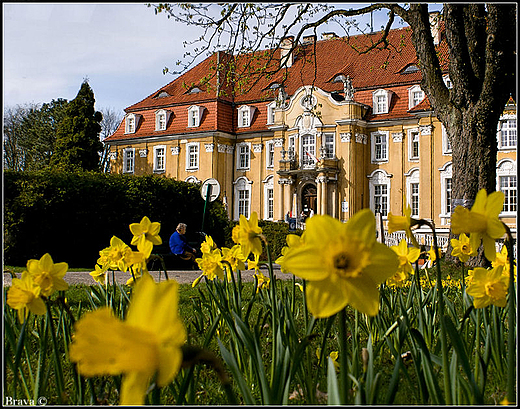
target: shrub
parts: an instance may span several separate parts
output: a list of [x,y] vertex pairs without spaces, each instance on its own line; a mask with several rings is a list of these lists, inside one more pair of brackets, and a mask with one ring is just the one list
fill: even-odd
[[[197,232],[201,230],[204,202],[200,194],[200,186],[155,175],[140,176],[107,174],[92,172],[65,172],[47,169],[35,172],[4,171],[4,263],[14,265],[25,265],[28,259],[38,259],[45,253],[51,253],[56,259],[77,267],[94,266],[100,250],[108,246],[113,234],[129,244],[131,237],[128,227],[129,223],[138,222],[145,216],[161,223],[161,239],[166,243],[180,221],[188,225],[187,240],[194,242],[200,240]],[[204,230],[218,242],[224,242],[226,236],[230,234],[228,218],[222,203],[218,200],[208,204]]]

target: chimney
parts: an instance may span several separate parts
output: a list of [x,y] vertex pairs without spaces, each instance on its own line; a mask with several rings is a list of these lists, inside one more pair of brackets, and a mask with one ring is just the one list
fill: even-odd
[[437,12],[433,12],[429,13],[429,19],[431,32],[433,39],[434,45],[438,45],[440,43],[441,37],[440,26],[441,16],[440,12],[436,11]]
[[335,32],[326,32],[322,33],[322,39],[327,40],[335,38],[339,38],[338,37]]
[[312,44],[316,42],[316,35],[310,35],[308,36],[304,36],[302,42],[303,45],[307,45]]
[[280,55],[280,59],[281,67],[285,67],[290,68],[292,65],[293,60],[293,56],[291,52],[293,45],[294,40],[294,36],[289,36],[282,39],[280,47],[281,51]]

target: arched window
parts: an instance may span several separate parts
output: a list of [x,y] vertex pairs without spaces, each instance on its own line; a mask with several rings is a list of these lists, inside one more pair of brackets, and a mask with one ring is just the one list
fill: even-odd
[[251,195],[251,186],[253,182],[248,180],[246,177],[239,177],[234,183],[234,195],[235,199],[234,208],[234,219],[239,221],[240,215],[244,215],[248,219],[250,215]]
[[447,162],[444,166],[439,169],[440,173],[440,180],[441,190],[440,194],[441,204],[441,210],[439,216],[441,220],[441,225],[445,225],[449,223],[453,209],[452,202],[452,162]]
[[419,217],[419,197],[420,199],[419,190],[419,168],[414,168],[405,174],[406,178],[407,201],[412,211],[412,217]]
[[505,197],[504,199],[504,203],[501,216],[509,217],[507,216],[516,217],[517,207],[517,176],[516,161],[509,159],[503,159],[497,163],[497,189],[503,192]]
[[390,188],[390,179],[392,175],[383,170],[374,170],[368,177],[369,181],[370,207],[374,213],[381,213],[385,220],[389,210]]
[[273,184],[274,176],[268,176],[264,181],[264,219],[269,220],[274,220],[274,188]]

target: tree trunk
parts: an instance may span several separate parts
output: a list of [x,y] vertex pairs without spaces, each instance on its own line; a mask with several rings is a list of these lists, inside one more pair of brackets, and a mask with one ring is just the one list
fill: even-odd
[[[471,207],[478,191],[484,188],[489,193],[496,190],[497,125],[505,105],[515,85],[516,58],[514,42],[516,38],[516,4],[464,4],[444,4],[445,33],[448,44],[450,60],[449,76],[454,88],[449,90],[444,83],[438,59],[430,32],[430,24],[427,6],[423,4],[412,4],[405,18],[414,32],[412,38],[423,75],[422,85],[437,116],[446,129],[452,148],[452,212],[457,205]],[[481,253],[472,262],[473,266],[488,264]],[[448,246],[448,258],[451,258],[451,246]]]

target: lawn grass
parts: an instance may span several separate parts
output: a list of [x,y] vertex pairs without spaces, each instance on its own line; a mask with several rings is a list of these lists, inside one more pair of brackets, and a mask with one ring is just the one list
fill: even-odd
[[[217,335],[227,346],[232,336],[227,326],[220,326],[215,336],[207,337],[214,306],[210,299],[207,285],[203,280],[195,288],[190,284],[180,284],[179,289],[179,313],[187,332],[187,345],[203,346],[217,357],[221,356],[217,340]],[[222,405],[230,404],[221,383],[212,367],[206,363],[183,369],[172,383],[160,390],[160,404],[176,404],[174,397],[182,386],[182,382],[190,371],[193,378],[187,391],[185,405]],[[306,357],[315,382],[316,392],[313,402],[309,402],[300,391],[305,388],[298,377],[294,378],[290,386],[290,398],[288,404],[327,404],[327,373],[324,365],[318,365],[316,350],[326,344],[325,358],[331,351],[338,351],[338,335],[336,329],[329,332],[325,343],[323,336],[327,330],[328,319],[316,320]],[[60,294],[65,299],[72,316],[78,319],[88,310],[96,308],[95,296],[100,296],[100,286],[79,284],[70,286],[68,290]],[[270,366],[272,338],[269,319],[262,321],[266,317],[265,305],[257,300],[247,312],[247,325],[259,330],[260,349],[266,368]],[[399,405],[421,404],[413,361],[406,361],[400,377],[399,384],[393,403]],[[384,344],[373,364],[374,371],[380,375],[380,386],[376,392],[378,402],[384,401],[388,385],[391,381],[396,361],[389,349]],[[293,318],[302,340],[305,335],[306,321],[303,294],[298,287],[293,287],[293,280],[277,280],[277,289],[284,299],[294,294],[295,305]],[[84,385],[94,389],[96,398],[85,404],[117,404],[118,398],[116,391],[120,377],[98,377]],[[489,365],[484,394],[485,404],[497,404],[505,396],[505,380],[498,373],[494,365]],[[370,319],[366,323],[360,322],[359,334],[349,333],[349,342],[360,346],[353,364],[362,365],[362,347],[367,346]],[[253,298],[258,296],[254,282],[243,282],[241,289],[241,302],[245,309]],[[443,278],[450,276],[454,283],[462,279],[462,270],[460,266],[443,264]],[[447,287],[446,296],[453,302],[454,308],[463,309],[460,289]],[[124,296],[131,292],[130,286],[116,286],[112,300],[117,310],[117,300],[124,300]],[[73,368],[66,364],[67,358],[63,352],[64,369],[68,387],[72,387]],[[59,403],[52,385],[52,372],[49,379],[48,404]],[[356,319],[356,312],[348,306],[346,310],[348,322],[353,323]],[[241,397],[238,385],[226,366],[236,396]],[[6,386],[13,378],[13,372],[6,366]],[[38,351],[38,338],[32,338],[30,349]],[[438,381],[442,386],[442,373],[440,367],[434,371]],[[389,298],[398,291],[387,287],[383,290]],[[408,289],[402,288],[397,292],[406,299]],[[36,357],[28,356],[33,368],[37,366]],[[4,306],[4,318],[14,313]],[[14,271],[21,272],[24,268],[12,267]],[[428,271],[434,277],[433,271],[421,270],[421,276]],[[31,323],[36,323],[36,317],[30,316]],[[440,351],[433,348],[432,352],[438,355]],[[302,280],[296,279],[297,284],[302,284]],[[389,316],[391,321],[397,318]],[[254,389],[253,394],[259,393]]]

